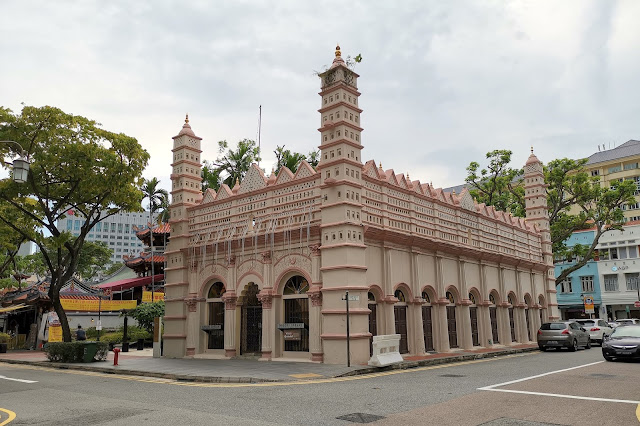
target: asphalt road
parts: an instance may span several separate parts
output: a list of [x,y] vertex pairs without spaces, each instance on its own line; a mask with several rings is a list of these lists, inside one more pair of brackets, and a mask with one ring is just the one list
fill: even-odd
[[8,424],[85,425],[101,424],[120,425],[169,424],[209,425],[216,424],[243,425],[292,424],[317,425],[348,425],[354,423],[337,417],[350,416],[359,422],[381,416],[376,424],[491,425],[587,424],[612,425],[640,424],[640,363],[605,363],[598,347],[576,353],[564,352],[534,353],[356,377],[286,384],[267,384],[249,385],[190,383],[21,366],[0,363],[0,426],[15,412],[15,418]]

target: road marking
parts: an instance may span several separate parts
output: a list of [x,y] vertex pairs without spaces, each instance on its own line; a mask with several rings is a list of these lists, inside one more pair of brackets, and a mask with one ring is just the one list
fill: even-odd
[[549,372],[520,379],[510,381],[488,386],[477,389],[480,390],[492,390],[495,388],[517,383],[538,378],[550,375],[582,368],[605,362],[603,360],[595,362],[578,366]]
[[15,413],[11,411],[6,409],[0,408],[0,412],[3,412],[7,414],[8,416],[8,418],[0,423],[0,426],[2,426],[6,425],[12,421],[16,418],[16,414]]
[[0,379],[25,383],[37,383],[37,381],[36,381],[21,379],[10,378],[5,376],[0,375]]
[[639,422],[640,422],[640,404],[639,404],[636,410],[636,415]]
[[304,379],[317,378],[324,377],[323,375],[312,373],[304,373],[300,374],[294,374],[288,375],[291,377],[300,379]]
[[[505,389],[479,389],[488,391],[510,393],[543,396],[556,397],[560,398],[573,399],[593,401],[608,402],[622,403],[633,404],[640,404],[640,401],[629,400],[613,399],[593,397],[589,397],[572,395],[558,394],[538,392],[526,391],[513,390]],[[636,412],[640,417],[640,408]]]
[[540,355],[539,351],[529,353],[515,354],[502,357],[497,357],[446,364],[441,364],[402,370],[394,370],[383,372],[352,376],[311,380],[303,380],[292,382],[272,382],[250,383],[214,383],[184,382],[160,378],[150,378],[138,376],[130,376],[106,373],[75,370],[63,370],[45,367],[16,364],[1,364],[6,367],[29,369],[57,373],[61,373],[110,378],[133,381],[148,383],[195,387],[220,388],[260,387],[309,385],[350,381],[381,377],[399,374],[403,374],[445,368],[488,362],[517,357],[522,357],[536,355]]

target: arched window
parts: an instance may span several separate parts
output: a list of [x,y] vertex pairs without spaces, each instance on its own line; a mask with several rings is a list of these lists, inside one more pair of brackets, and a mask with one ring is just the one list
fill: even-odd
[[489,295],[489,300],[492,305],[496,305],[496,303],[495,296],[492,294]]
[[425,303],[426,303],[430,304],[431,302],[429,294],[425,291],[422,292],[422,297]]
[[469,300],[470,300],[472,305],[475,305],[476,303],[476,299],[473,293],[469,293]]
[[403,303],[407,302],[406,301],[406,298],[404,292],[401,290],[399,289],[394,292],[394,296],[398,299],[398,302]]
[[306,279],[300,276],[294,276],[287,281],[284,287],[283,295],[288,295],[303,294],[307,292],[309,287],[308,283]]
[[211,286],[207,294],[208,317],[207,326],[208,340],[207,349],[224,349],[224,316],[225,308],[224,303],[221,298],[225,292],[225,288],[223,282],[214,282]]
[[450,292],[446,292],[446,297],[448,300],[450,304],[455,304],[455,299],[452,293]]
[[375,296],[372,292],[368,292],[368,301],[371,302],[375,302]]
[[210,287],[207,298],[211,299],[214,298],[221,298],[222,296],[225,292],[224,284],[221,282],[216,282]]

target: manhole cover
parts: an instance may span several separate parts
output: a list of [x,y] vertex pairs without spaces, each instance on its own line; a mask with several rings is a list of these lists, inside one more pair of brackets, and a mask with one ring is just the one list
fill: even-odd
[[356,423],[369,423],[384,419],[384,417],[377,415],[365,413],[353,413],[337,417],[337,419],[342,420],[348,421]]
[[466,377],[465,375],[451,374],[444,374],[439,376],[442,377],[455,378]]
[[608,374],[596,373],[592,373],[594,374],[590,374],[590,376],[600,378],[613,378],[617,376],[615,375]]

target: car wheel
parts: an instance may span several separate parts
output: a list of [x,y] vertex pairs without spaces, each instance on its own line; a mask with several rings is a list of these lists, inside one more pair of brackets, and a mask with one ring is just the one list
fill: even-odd
[[576,339],[574,339],[571,346],[569,348],[570,351],[574,352],[578,350],[578,344]]
[[587,342],[585,349],[591,349],[591,343],[590,338]]

